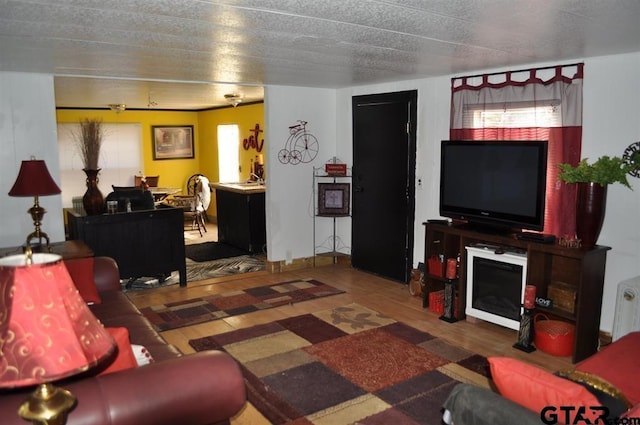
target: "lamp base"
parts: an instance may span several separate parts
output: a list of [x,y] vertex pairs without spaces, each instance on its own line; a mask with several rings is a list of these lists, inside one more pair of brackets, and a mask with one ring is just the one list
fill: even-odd
[[[50,242],[49,237],[46,233],[41,230],[41,222],[46,212],[44,208],[40,207],[39,202],[38,196],[34,196],[34,205],[28,211],[32,218],[35,228],[34,232],[29,234],[26,239],[26,245],[31,247],[33,252],[42,252],[35,249],[34,250],[34,246],[42,245],[42,239],[46,240],[46,246],[49,250],[50,246]],[[37,244],[32,244],[31,241],[35,239],[37,240]]]
[[[27,236],[25,245],[23,245],[23,252],[26,252],[28,246],[30,247],[32,252],[36,253],[45,252],[51,252],[50,240],[47,234],[43,232],[39,228],[34,232],[33,232]],[[42,243],[46,241],[46,244]]]
[[18,408],[18,415],[25,420],[40,425],[64,425],[69,411],[73,408],[76,402],[76,397],[70,392],[64,389],[56,387],[49,383],[44,384],[40,384],[25,402]]
[[48,244],[40,242],[29,242],[26,244],[22,245],[22,249],[23,253],[26,253],[28,249],[30,249],[32,253],[49,253],[51,252],[51,248]]

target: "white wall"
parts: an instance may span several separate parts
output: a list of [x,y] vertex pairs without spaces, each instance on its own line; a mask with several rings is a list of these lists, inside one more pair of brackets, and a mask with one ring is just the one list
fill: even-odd
[[[320,167],[335,155],[336,141],[336,90],[278,86],[267,86],[265,90],[265,124],[269,130],[269,140],[266,160],[267,190],[266,194],[267,228],[267,249],[269,261],[289,261],[295,258],[311,257],[313,253],[313,167]],[[289,126],[297,124],[297,120],[307,120],[307,130],[317,138],[320,149],[314,161],[295,165],[281,163],[278,159],[278,152],[285,147],[289,132]]]
[[[582,156],[593,160],[602,155],[621,156],[627,146],[640,140],[640,53],[623,55],[594,58],[585,60],[583,132],[583,143]],[[612,250],[608,252],[601,323],[600,328],[611,333],[613,325],[617,284],[621,281],[640,275],[640,226],[637,225],[640,214],[640,179],[630,177],[630,182],[634,190],[632,191],[618,184],[608,186],[606,217],[602,231],[598,240],[598,244],[611,246]]]
[[[33,198],[15,198],[7,195],[17,177],[21,162],[34,156],[45,161],[54,180],[60,187],[60,179],[57,144],[53,77],[51,75],[8,72],[0,72],[0,224],[0,247],[24,245],[26,236],[34,230],[33,222],[27,211],[33,204]],[[64,240],[64,226],[62,216],[61,195],[40,197],[40,205],[48,211],[42,223],[42,230],[48,234],[52,242]]]

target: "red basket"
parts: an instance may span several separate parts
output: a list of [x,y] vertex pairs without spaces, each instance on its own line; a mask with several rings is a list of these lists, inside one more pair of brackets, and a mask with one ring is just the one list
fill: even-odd
[[443,277],[444,275],[444,264],[440,259],[438,256],[432,256],[428,258],[428,270],[429,274],[436,276]]
[[436,291],[429,293],[429,307],[428,305],[429,310],[436,313],[441,315],[444,314],[444,290],[439,290],[441,291]]
[[[575,333],[575,325],[566,322],[555,320],[549,320],[546,315],[539,313],[534,316],[534,322],[535,344],[537,348],[549,354],[557,356],[569,356],[573,353],[573,349]],[[546,320],[539,320],[543,318]]]
[[[429,310],[440,315],[444,315],[444,289],[439,291],[429,292],[429,307],[428,305]],[[454,316],[457,317],[459,309],[458,308],[458,298],[456,295],[455,299],[454,310]]]

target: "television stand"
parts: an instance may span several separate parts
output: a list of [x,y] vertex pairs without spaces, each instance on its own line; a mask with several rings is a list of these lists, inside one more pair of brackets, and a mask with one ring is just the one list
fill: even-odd
[[[540,243],[518,238],[516,234],[502,235],[479,232],[464,225],[444,225],[436,223],[422,223],[426,226],[425,239],[425,256],[424,263],[430,265],[424,276],[423,307],[429,306],[429,293],[445,289],[444,267],[447,259],[460,257],[459,272],[453,282],[457,297],[457,319],[465,319],[467,269],[466,265],[467,255],[465,247],[480,244],[499,247],[506,251],[516,250],[527,254],[527,284],[536,286],[537,297],[552,298],[548,295],[560,286],[565,293],[575,294],[575,303],[557,302],[549,307],[536,306],[536,311],[543,313],[550,318],[564,321],[575,325],[575,337],[572,355],[573,363],[583,360],[598,351],[601,307],[606,259],[606,254],[610,247],[597,245],[591,249],[563,247],[555,243]],[[438,270],[432,268],[432,264],[443,264]],[[444,263],[438,263],[440,256],[444,259]]]
[[520,232],[516,234],[517,239],[534,242],[546,244],[551,244],[555,243],[556,239],[555,235],[549,234],[540,233],[526,232]]

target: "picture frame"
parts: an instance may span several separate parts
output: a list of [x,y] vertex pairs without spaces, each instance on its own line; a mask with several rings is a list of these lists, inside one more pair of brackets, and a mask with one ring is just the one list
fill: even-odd
[[318,216],[325,216],[334,217],[349,216],[350,212],[350,183],[318,183]]
[[195,157],[194,147],[193,126],[189,125],[177,126],[152,126],[153,160],[178,159],[191,159]]

